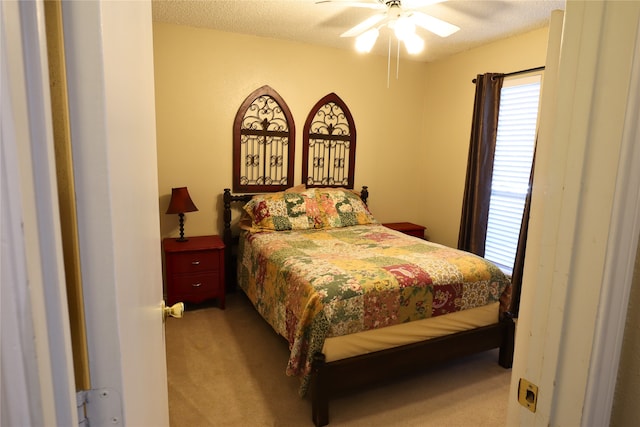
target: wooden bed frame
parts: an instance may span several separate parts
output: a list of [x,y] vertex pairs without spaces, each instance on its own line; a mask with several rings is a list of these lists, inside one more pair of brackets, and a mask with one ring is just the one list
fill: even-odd
[[[414,373],[427,366],[499,347],[499,365],[508,368],[512,368],[514,347],[515,324],[511,313],[505,313],[499,322],[491,325],[411,344],[326,363],[324,354],[318,353],[314,355],[311,379],[309,390],[312,403],[312,420],[317,427],[329,424],[329,401],[332,397],[378,383]],[[236,287],[236,265],[234,257],[234,250],[237,245],[237,238],[232,237],[231,226],[231,203],[236,202],[248,202],[253,195],[232,195],[229,189],[225,189],[223,197],[224,203],[224,230],[223,239],[226,246],[225,263],[228,290],[234,291]],[[366,204],[368,196],[368,187],[363,187],[361,197]]]

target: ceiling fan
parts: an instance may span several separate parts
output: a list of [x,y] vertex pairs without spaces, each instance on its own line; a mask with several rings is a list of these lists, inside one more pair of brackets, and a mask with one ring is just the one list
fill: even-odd
[[424,41],[415,33],[416,25],[442,37],[446,37],[460,30],[460,28],[447,22],[414,9],[441,2],[446,0],[365,0],[356,1],[320,0],[315,3],[337,3],[352,7],[368,8],[381,11],[341,34],[341,37],[356,37],[356,50],[363,52],[370,52],[379,35],[379,30],[386,27],[394,31],[396,37],[404,43],[409,53],[414,54],[419,53],[424,47]]

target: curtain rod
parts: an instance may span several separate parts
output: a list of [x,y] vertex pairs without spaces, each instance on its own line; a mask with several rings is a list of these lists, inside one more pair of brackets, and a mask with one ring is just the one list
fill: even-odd
[[[541,66],[528,69],[513,72],[502,74],[503,77],[507,77],[531,72],[540,71],[545,69],[545,66]],[[475,77],[472,81],[472,83],[476,84],[476,80]]]

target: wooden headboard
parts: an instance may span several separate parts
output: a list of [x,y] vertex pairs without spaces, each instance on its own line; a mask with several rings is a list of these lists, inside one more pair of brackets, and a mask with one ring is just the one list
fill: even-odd
[[[225,188],[223,194],[223,222],[224,226],[223,231],[223,241],[225,245],[225,267],[226,291],[235,291],[236,285],[236,262],[234,255],[237,249],[238,237],[233,235],[231,228],[232,216],[232,204],[239,203],[245,204],[250,201],[254,194],[248,194],[232,195],[230,188]],[[367,186],[363,186],[359,196],[366,206],[369,194]]]

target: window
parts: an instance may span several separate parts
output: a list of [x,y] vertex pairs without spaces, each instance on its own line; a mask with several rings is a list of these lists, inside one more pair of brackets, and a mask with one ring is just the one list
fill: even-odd
[[541,75],[509,79],[505,79],[501,92],[496,145],[485,249],[485,257],[495,263],[508,274],[512,274],[526,197],[529,189],[529,179],[534,155],[537,126],[539,98],[541,83]]

